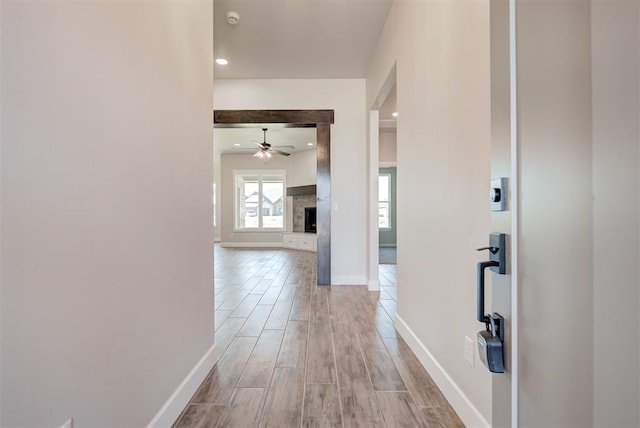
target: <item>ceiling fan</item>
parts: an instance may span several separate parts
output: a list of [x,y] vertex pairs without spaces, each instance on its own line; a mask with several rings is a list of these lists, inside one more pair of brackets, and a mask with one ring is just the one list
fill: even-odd
[[274,152],[275,153],[284,156],[290,156],[290,154],[280,150],[279,150],[274,147],[283,148],[289,148],[293,149],[295,147],[290,145],[288,146],[273,146],[266,142],[266,133],[269,128],[262,128],[264,135],[263,142],[259,143],[255,142],[258,147],[257,152],[252,157],[265,158],[270,158]]

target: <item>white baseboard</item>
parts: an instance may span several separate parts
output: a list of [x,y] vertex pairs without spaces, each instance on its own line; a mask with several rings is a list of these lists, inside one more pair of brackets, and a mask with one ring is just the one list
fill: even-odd
[[166,427],[171,427],[179,416],[199,387],[221,355],[214,343],[193,368],[169,398],[147,426],[147,428]]
[[400,317],[396,315],[395,326],[397,330],[431,376],[436,384],[442,392],[467,427],[479,427],[490,428],[490,424],[473,404],[442,366],[435,358],[418,338],[406,323]]
[[368,290],[371,291],[376,291],[380,290],[380,284],[379,280],[369,280],[367,286],[368,284]]
[[282,248],[284,243],[280,242],[220,242],[221,247],[228,248]]
[[368,282],[365,276],[353,275],[333,275],[331,279],[331,285],[367,285]]

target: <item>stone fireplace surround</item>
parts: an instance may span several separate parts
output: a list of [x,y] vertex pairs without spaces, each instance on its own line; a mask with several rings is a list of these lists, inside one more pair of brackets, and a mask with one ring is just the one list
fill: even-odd
[[293,232],[304,233],[304,225],[305,207],[316,207],[316,194],[312,194],[310,195],[305,195],[293,196]]

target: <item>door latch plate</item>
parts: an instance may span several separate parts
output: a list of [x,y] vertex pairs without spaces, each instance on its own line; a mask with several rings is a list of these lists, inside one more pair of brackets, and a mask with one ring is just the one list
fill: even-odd
[[496,261],[500,264],[497,266],[493,266],[489,268],[491,271],[500,274],[506,274],[507,271],[506,266],[506,234],[500,233],[490,233],[490,241],[489,243],[490,247],[498,249],[495,251],[490,251],[489,253],[491,261]]

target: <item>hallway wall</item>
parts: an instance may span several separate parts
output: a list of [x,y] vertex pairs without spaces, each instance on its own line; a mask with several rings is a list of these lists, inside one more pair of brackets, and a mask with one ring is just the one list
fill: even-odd
[[474,249],[486,245],[490,228],[490,212],[488,194],[490,174],[490,134],[489,3],[472,1],[406,2],[394,2],[370,67],[367,82],[367,107],[372,107],[395,64],[397,89],[398,234],[398,318],[395,323],[423,362],[467,426],[487,426],[491,415],[490,375],[477,359],[473,368],[464,360],[464,336],[473,338],[482,327],[475,319],[475,265],[483,256]]
[[332,284],[366,284],[365,267],[365,148],[366,137],[365,84],[364,79],[346,79],[242,80],[220,79],[215,81],[214,90],[214,109],[335,109],[335,122],[331,127],[331,195],[332,203],[331,220]]
[[60,426],[73,416],[76,426],[145,426],[213,343],[212,207],[211,202],[212,164],[212,2],[1,2],[2,77],[1,192],[1,388],[2,426]]

